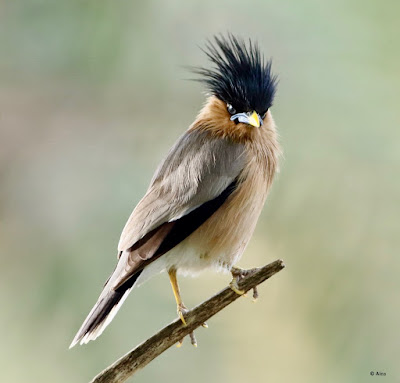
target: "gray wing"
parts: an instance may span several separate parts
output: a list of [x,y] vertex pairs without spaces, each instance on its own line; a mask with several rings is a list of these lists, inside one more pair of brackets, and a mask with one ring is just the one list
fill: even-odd
[[172,148],[157,170],[145,195],[131,214],[122,232],[118,247],[119,252],[128,250],[147,234],[164,223],[175,221],[207,202],[217,197],[238,177],[245,165],[244,145],[220,138],[212,137],[207,132],[193,131],[187,131]]

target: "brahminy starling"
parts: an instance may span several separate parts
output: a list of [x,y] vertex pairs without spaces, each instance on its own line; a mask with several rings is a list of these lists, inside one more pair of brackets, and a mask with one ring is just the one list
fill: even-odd
[[[234,266],[241,257],[252,235],[277,169],[280,152],[275,124],[270,110],[276,90],[277,78],[271,71],[271,61],[266,61],[261,53],[258,45],[251,41],[245,41],[230,34],[226,37],[217,36],[207,43],[203,51],[211,62],[211,68],[192,68],[197,77],[206,87],[208,98],[194,121],[171,149],[156,171],[145,194],[131,214],[122,232],[118,246],[118,261],[115,269],[106,282],[100,296],[71,343],[71,347],[78,343],[84,344],[97,338],[111,321],[131,291],[154,275],[164,271],[168,272],[176,301],[178,314],[184,325],[187,310],[181,298],[176,275],[196,275],[201,271],[208,269],[231,272],[233,277],[230,287],[239,294],[244,293],[238,287],[238,279],[245,275],[245,271]],[[196,344],[195,337],[191,334],[192,343]]]

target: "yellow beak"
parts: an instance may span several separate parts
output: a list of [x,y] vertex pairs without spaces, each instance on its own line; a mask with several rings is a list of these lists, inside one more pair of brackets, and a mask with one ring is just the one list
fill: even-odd
[[235,114],[229,119],[232,121],[238,120],[238,122],[244,123],[252,126],[258,128],[262,125],[263,122],[259,116],[257,112],[253,111],[254,112],[249,112],[245,113],[245,112]]
[[257,128],[261,127],[260,126],[260,119],[258,115],[254,110],[253,112],[248,118],[248,124]]

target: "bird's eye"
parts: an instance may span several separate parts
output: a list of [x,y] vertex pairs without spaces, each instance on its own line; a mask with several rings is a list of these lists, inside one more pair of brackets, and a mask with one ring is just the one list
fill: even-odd
[[227,108],[228,112],[232,115],[236,114],[236,110],[231,104],[227,104]]

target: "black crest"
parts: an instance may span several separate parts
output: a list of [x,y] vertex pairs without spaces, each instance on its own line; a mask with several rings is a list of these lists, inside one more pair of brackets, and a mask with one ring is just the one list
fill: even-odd
[[205,83],[209,91],[214,95],[228,104],[231,104],[237,112],[248,112],[254,110],[262,115],[271,107],[276,90],[277,82],[277,77],[271,73],[271,61],[265,61],[257,45],[249,41],[248,45],[243,41],[230,34],[227,38],[215,36],[213,42],[209,41],[203,50],[214,65],[213,69],[195,68],[194,72],[202,76],[198,81]]

